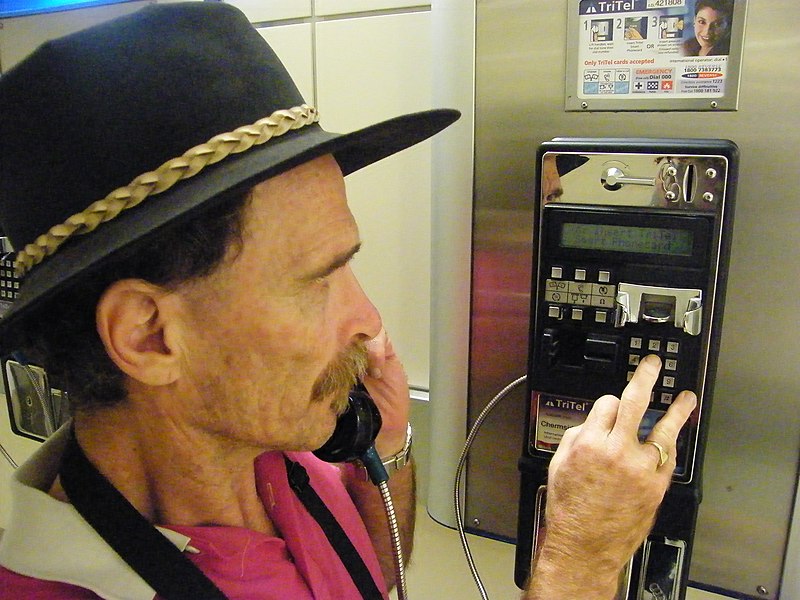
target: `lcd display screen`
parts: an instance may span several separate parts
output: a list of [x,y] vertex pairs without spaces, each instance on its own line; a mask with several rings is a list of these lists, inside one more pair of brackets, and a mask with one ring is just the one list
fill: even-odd
[[559,245],[563,248],[568,248],[677,256],[692,256],[694,233],[689,230],[677,229],[613,225],[594,223],[575,223],[569,222],[562,225]]

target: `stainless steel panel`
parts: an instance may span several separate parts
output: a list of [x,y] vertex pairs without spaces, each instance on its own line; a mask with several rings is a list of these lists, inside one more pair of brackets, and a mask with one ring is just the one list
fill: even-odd
[[[730,138],[741,147],[741,160],[735,226],[720,358],[704,473],[704,492],[690,574],[692,581],[755,597],[778,598],[783,561],[798,561],[785,553],[796,487],[800,437],[797,314],[800,286],[796,258],[800,253],[800,216],[796,180],[800,171],[795,154],[800,144],[800,114],[796,109],[800,72],[790,62],[800,54],[800,4],[793,0],[753,1],[748,6],[738,112],[573,113],[563,111],[568,3],[577,0],[486,0],[477,2],[475,198],[469,409],[470,424],[499,389],[526,371],[535,151],[541,142],[557,136],[621,136]],[[513,392],[487,421],[474,446],[467,469],[466,524],[493,536],[515,538],[518,478],[515,464],[523,445],[524,390]]]

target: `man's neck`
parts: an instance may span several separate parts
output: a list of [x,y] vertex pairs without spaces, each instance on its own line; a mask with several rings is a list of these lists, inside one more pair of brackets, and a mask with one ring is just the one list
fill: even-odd
[[[150,415],[143,416],[127,410],[112,408],[76,417],[75,429],[78,442],[91,462],[128,500],[147,520],[155,524],[192,526],[207,525],[244,527],[274,536],[278,534],[266,513],[256,490],[253,462],[259,451],[255,449],[231,448],[210,436]],[[50,494],[61,500],[67,500],[57,479]]]

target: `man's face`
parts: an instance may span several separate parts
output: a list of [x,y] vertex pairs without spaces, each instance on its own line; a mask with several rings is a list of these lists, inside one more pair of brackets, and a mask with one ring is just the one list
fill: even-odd
[[362,343],[380,333],[381,319],[355,278],[349,262],[360,246],[358,229],[346,201],[343,177],[335,160],[329,155],[302,165],[256,186],[246,211],[242,248],[232,248],[225,263],[209,276],[179,288],[186,317],[182,344],[186,377],[180,383],[189,399],[184,417],[190,424],[239,444],[260,449],[316,449],[329,438],[357,371],[365,367],[366,359]]
[[542,192],[542,199],[543,203],[547,203],[552,202],[560,198],[563,194],[563,190],[560,177],[558,172],[555,154],[548,154],[543,158],[541,180]]

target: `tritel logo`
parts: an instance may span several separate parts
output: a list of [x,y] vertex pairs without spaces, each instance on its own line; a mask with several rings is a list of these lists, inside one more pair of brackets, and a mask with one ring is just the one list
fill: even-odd
[[579,401],[555,398],[545,401],[545,406],[556,408],[585,412],[588,408],[589,403],[586,401]]

